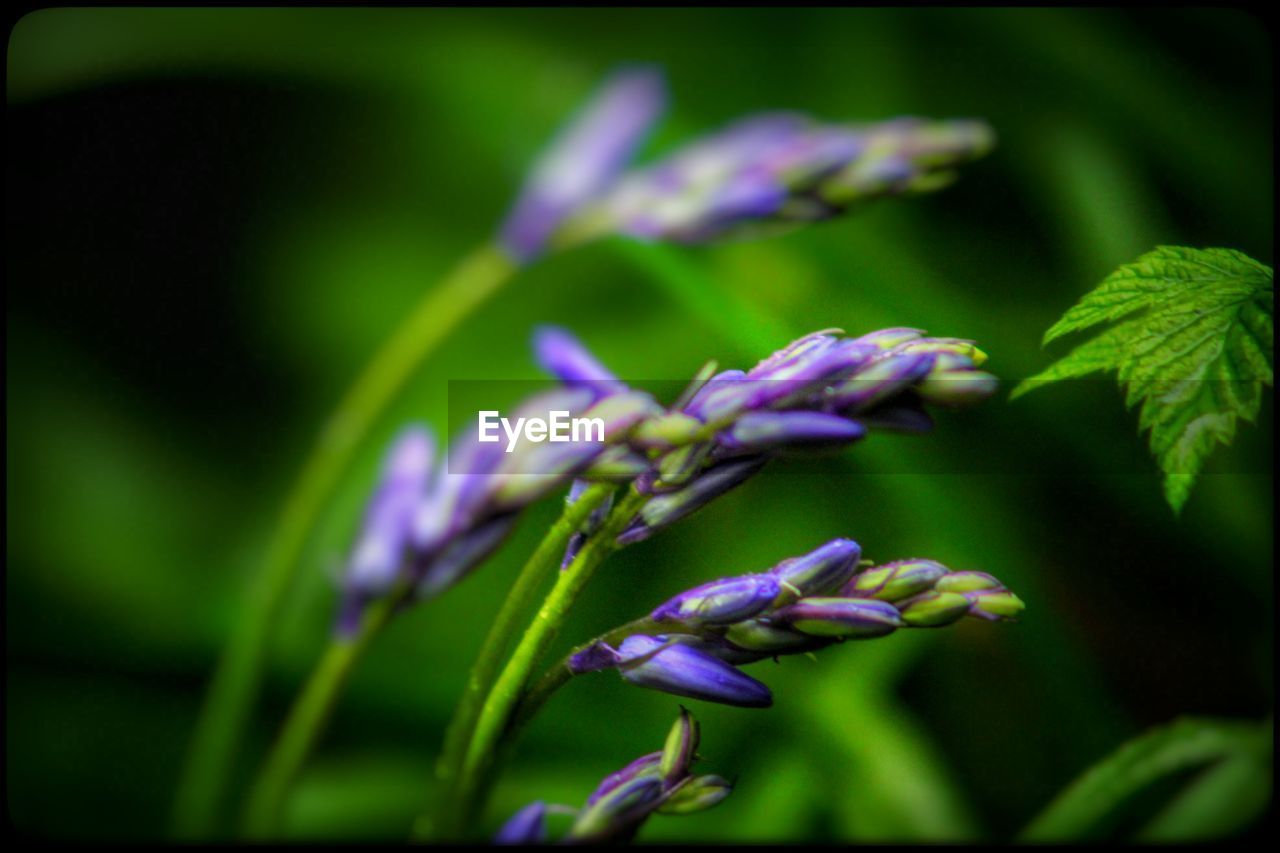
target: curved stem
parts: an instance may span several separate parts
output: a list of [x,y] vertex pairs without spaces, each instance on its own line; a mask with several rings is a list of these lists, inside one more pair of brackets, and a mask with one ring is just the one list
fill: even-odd
[[254,787],[245,819],[244,832],[247,837],[260,840],[276,837],[287,796],[298,773],[315,743],[354,667],[373,637],[381,631],[406,595],[402,589],[385,596],[368,607],[354,636],[334,638],[317,664],[303,691],[295,703]]
[[406,381],[452,330],[511,278],[518,267],[499,247],[486,245],[466,258],[440,285],[429,291],[371,361],[327,421],[287,499],[261,570],[245,600],[241,619],[221,657],[200,716],[175,803],[174,828],[181,838],[203,838],[214,832],[239,745],[243,740],[266,664],[268,647],[282,602],[295,577],[298,561],[314,523],[343,476],[358,446]]
[[[496,617],[483,643],[446,733],[444,748],[436,769],[436,791],[450,791],[461,772],[468,743],[505,654],[519,629],[518,621],[533,603],[536,593],[559,565],[571,536],[578,530],[592,512],[606,501],[617,488],[610,484],[596,484],[584,491],[574,503],[568,505],[525,564]],[[438,798],[434,816],[423,819],[417,831],[429,835],[435,835],[434,827],[446,827],[450,822],[448,798]]]
[[649,497],[630,489],[614,508],[598,532],[589,539],[572,563],[562,571],[495,682],[482,708],[464,758],[461,772],[452,790],[439,792],[449,797],[448,813],[451,819],[448,825],[433,827],[438,834],[456,838],[475,816],[487,787],[487,780],[515,709],[538,661],[559,632],[570,609],[597,569],[617,547],[616,537],[632,520]]

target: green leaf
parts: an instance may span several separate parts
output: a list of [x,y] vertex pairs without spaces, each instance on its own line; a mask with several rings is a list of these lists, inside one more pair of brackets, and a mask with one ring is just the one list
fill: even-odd
[[1139,430],[1149,432],[1149,444],[1164,474],[1164,493],[1175,512],[1181,509],[1207,456],[1218,445],[1232,442],[1239,419],[1254,422],[1261,404],[1263,385],[1273,385],[1273,270],[1235,250],[1159,247],[1133,263],[1120,267],[1052,326],[1043,337],[1046,344],[1066,334],[1109,323],[1109,327],[1042,372],[1020,383],[1011,396],[1015,398],[1042,385],[1101,371],[1114,371],[1126,392],[1126,406],[1140,406]]
[[1105,836],[1107,820],[1132,798],[1159,781],[1178,773],[1203,768],[1204,772],[1175,794],[1161,811],[1137,833],[1144,840],[1183,841],[1226,836],[1247,826],[1271,801],[1272,720],[1250,723],[1194,718],[1185,718],[1137,737],[1091,768],[1061,793],[1025,830],[1019,840],[1037,842],[1095,839]]

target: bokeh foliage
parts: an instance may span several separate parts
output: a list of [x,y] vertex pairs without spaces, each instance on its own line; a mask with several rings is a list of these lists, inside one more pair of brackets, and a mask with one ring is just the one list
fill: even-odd
[[[454,336],[378,430],[382,441],[410,417],[445,426],[448,379],[533,378],[526,342],[532,322],[567,324],[623,376],[641,383],[686,377],[708,357],[744,366],[804,330],[909,325],[977,339],[1010,386],[1062,353],[1039,349],[1040,334],[1107,273],[1159,243],[1229,247],[1273,265],[1271,43],[1262,23],[1242,12],[1055,10],[54,10],[21,18],[9,40],[7,755],[10,820],[33,835],[159,836],[205,680],[317,422],[400,314],[466,249],[489,234],[536,150],[611,66],[640,59],[666,68],[675,103],[649,154],[748,111],[784,107],[836,118],[981,115],[999,131],[1001,146],[949,190],[780,237],[685,250],[608,241],[537,265]],[[1082,769],[1146,728],[1185,713],[1261,719],[1272,710],[1272,407],[1213,461],[1179,520],[1163,504],[1158,476],[1111,381],[1077,382],[945,419],[928,439],[875,437],[838,460],[777,465],[703,514],[619,555],[601,575],[562,640],[575,643],[704,578],[759,569],[835,536],[854,536],[874,559],[921,555],[1000,576],[1029,604],[1022,623],[905,634],[751,670],[773,687],[778,704],[766,713],[699,705],[706,769],[739,779],[728,803],[699,817],[651,822],[640,838],[799,840],[1011,837]],[[419,608],[395,625],[360,670],[293,804],[295,833],[401,838],[419,805],[442,729],[497,599],[556,509],[537,507],[499,558],[435,606]],[[570,685],[529,731],[494,799],[492,821],[534,797],[579,803],[599,777],[655,746],[676,703],[601,675]],[[310,570],[294,592],[247,755],[258,758],[325,637],[331,615],[331,580],[382,448],[369,446],[307,553]]]

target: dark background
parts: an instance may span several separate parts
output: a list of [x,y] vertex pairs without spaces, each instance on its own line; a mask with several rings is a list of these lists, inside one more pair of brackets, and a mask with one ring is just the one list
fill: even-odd
[[[700,10],[60,10],[29,14],[11,32],[8,55],[7,274],[7,771],[10,820],[38,836],[159,836],[206,680],[293,477],[323,416],[380,340],[459,255],[491,234],[531,158],[600,78],[621,61],[652,61],[666,69],[674,103],[647,156],[749,111],[791,107],[832,120],[979,115],[996,127],[1001,145],[949,190],[775,238],[682,250],[606,241],[538,264],[455,334],[380,426],[307,553],[310,572],[293,594],[247,754],[258,759],[326,635],[333,603],[331,582],[385,441],[409,418],[445,427],[449,380],[533,378],[527,334],[535,321],[571,326],[622,376],[666,381],[690,375],[707,357],[744,367],[806,330],[907,325],[977,339],[1008,388],[1067,349],[1039,349],[1042,331],[1113,268],[1160,244],[1231,247],[1273,264],[1271,36],[1255,16],[1236,11]],[[918,554],[999,575],[1028,603],[1021,623],[912,632],[752,669],[778,697],[768,713],[697,704],[707,769],[739,780],[728,803],[699,817],[654,819],[640,838],[792,840],[1009,838],[1078,772],[1139,731],[1185,713],[1261,718],[1273,707],[1271,406],[1212,462],[1179,519],[1170,510],[1121,394],[1110,381],[1073,383],[947,417],[929,438],[876,437],[836,460],[778,465],[698,517],[616,557],[573,618],[563,642],[578,642],[705,578],[760,569],[836,536],[854,536],[877,561]],[[400,837],[423,800],[431,761],[482,634],[521,561],[554,513],[554,501],[534,509],[500,557],[437,604],[400,619],[359,671],[293,802],[291,829],[302,834]],[[579,804],[599,777],[661,744],[676,702],[600,675],[569,686],[530,730],[494,799],[492,824],[534,797]],[[719,298],[739,305],[736,324],[717,316]]]

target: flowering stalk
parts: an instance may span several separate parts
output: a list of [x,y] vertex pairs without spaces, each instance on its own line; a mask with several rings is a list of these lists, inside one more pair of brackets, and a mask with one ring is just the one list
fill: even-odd
[[[357,615],[358,627],[339,626],[284,725],[254,789],[244,823],[245,836],[257,840],[271,839],[276,833],[283,806],[291,786],[309,754],[353,668],[376,635],[386,626],[399,608],[413,600],[413,587],[402,582],[390,593],[375,600]],[[494,623],[448,735],[455,751],[464,746],[480,707],[476,697],[482,698],[494,676],[521,614],[527,610],[538,588],[554,568],[570,537],[594,508],[608,499],[616,488],[608,484],[596,484],[567,506],[526,563]]]
[[[446,732],[445,744],[436,769],[436,790],[447,791],[454,787],[466,756],[466,750],[483,707],[483,702],[497,675],[505,654],[517,632],[519,618],[529,609],[538,590],[559,564],[561,555],[584,521],[612,498],[616,488],[607,484],[597,484],[587,488],[566,509],[541,542],[520,573],[489,630]],[[421,831],[430,832],[425,824]]]
[[523,700],[516,720],[525,721],[558,689],[574,675],[614,668],[629,682],[676,695],[745,707],[766,707],[772,702],[768,688],[737,670],[739,666],[786,655],[812,652],[844,640],[877,638],[903,628],[945,627],[966,616],[989,621],[1008,621],[1019,615],[1025,605],[989,573],[951,570],[932,560],[910,559],[862,569],[860,547],[850,540],[835,540],[803,556],[782,561],[767,572],[714,581],[688,590],[654,609],[648,617],[629,623],[577,648],[539,680]]
[[416,831],[446,838],[456,838],[472,819],[487,785],[487,778],[494,764],[495,755],[535,666],[557,635],[574,603],[601,564],[619,546],[615,538],[633,519],[649,497],[631,489],[619,500],[598,532],[582,548],[568,567],[561,571],[556,582],[499,675],[485,701],[467,749],[456,785],[452,789],[438,791],[435,818],[419,825]]

